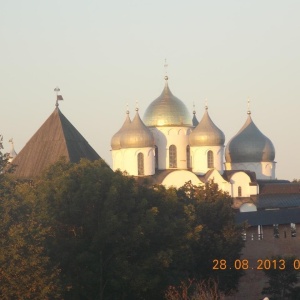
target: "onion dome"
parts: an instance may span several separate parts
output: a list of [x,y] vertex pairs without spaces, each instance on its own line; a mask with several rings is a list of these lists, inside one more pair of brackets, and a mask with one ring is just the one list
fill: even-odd
[[179,99],[172,94],[168,86],[168,76],[165,76],[165,86],[160,96],[149,105],[145,113],[143,118],[144,122],[147,126],[192,126],[191,117],[184,103]]
[[196,116],[196,112],[197,111],[193,110],[193,114],[192,123],[193,127],[196,127],[199,123],[199,122]]
[[231,139],[226,147],[225,152],[225,156],[226,162],[238,163],[241,162],[273,162],[275,157],[275,149],[270,139],[265,136],[261,132],[257,127],[252,120],[250,111],[248,111],[248,117],[244,125],[236,135]]
[[117,150],[121,148],[120,144],[120,140],[123,130],[124,132],[129,125],[130,125],[131,121],[129,116],[129,112],[127,109],[126,114],[127,115],[125,121],[122,126],[120,130],[112,137],[111,142],[111,146],[112,150]]
[[207,106],[204,114],[200,122],[199,123],[189,136],[189,140],[190,146],[223,146],[225,141],[225,136],[223,132],[214,124],[210,117],[208,113]]
[[131,148],[150,147],[154,147],[154,138],[151,131],[150,130],[142,121],[139,115],[138,110],[137,108],[136,110],[136,114],[130,125],[126,127],[126,129],[121,132],[120,143],[121,148]]

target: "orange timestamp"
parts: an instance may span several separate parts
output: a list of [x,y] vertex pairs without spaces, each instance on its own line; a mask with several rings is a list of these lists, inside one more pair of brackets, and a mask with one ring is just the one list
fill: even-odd
[[[250,265],[250,264],[248,259],[237,259],[232,262],[234,263],[228,263],[226,259],[214,259],[212,263],[212,269],[215,270],[285,270],[286,268],[286,261],[283,259],[275,260],[277,259],[257,259],[255,265]],[[300,260],[296,258],[293,262],[293,268],[296,270],[300,270]]]

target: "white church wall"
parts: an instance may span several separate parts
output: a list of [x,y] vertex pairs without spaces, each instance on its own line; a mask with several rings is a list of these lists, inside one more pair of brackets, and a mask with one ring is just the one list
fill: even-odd
[[198,186],[203,184],[195,174],[189,171],[185,170],[176,170],[167,175],[162,182],[162,185],[166,186],[168,189],[168,187],[172,187],[179,188],[183,186],[186,182],[191,181],[192,184]]
[[208,151],[212,151],[213,152],[214,162],[214,169],[218,170],[222,175],[224,170],[223,168],[224,164],[223,162],[224,152],[224,147],[222,146],[203,146],[201,147],[191,147],[192,167],[192,171],[197,174],[200,175],[206,174],[207,171],[212,169],[212,168],[208,168],[208,164],[207,155]]
[[[250,197],[250,184],[251,180],[249,176],[246,173],[242,172],[237,172],[231,176],[230,181],[232,187],[231,190],[231,196],[234,197]],[[239,196],[239,189],[241,193]]]
[[169,160],[169,148],[172,144],[176,146],[177,154],[177,169],[187,169],[187,158],[186,151],[188,144],[188,135],[190,132],[189,127],[183,127],[177,126],[179,127],[159,127],[151,128],[154,138],[155,144],[158,148],[158,170],[170,169]]
[[154,175],[155,173],[155,164],[154,149],[150,147],[143,148],[131,148],[116,150],[112,150],[113,162],[113,170],[121,169],[122,172],[126,171],[130,175],[139,176],[138,171],[138,154],[142,152],[144,159],[144,174],[141,176]]
[[275,179],[275,169],[276,163],[274,162],[246,162],[242,163],[226,163],[226,170],[247,170],[252,171],[256,173],[256,178],[259,179]]
[[219,189],[220,189],[225,192],[228,192],[231,196],[231,184],[225,180],[224,179],[217,170],[213,170],[213,172],[208,176],[207,181],[211,181],[210,180],[214,181],[214,183],[218,184]]

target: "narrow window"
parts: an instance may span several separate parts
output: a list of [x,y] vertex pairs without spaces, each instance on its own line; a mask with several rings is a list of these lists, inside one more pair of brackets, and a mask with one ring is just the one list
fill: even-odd
[[169,148],[169,168],[177,168],[177,150],[175,145],[171,145]]
[[258,225],[258,240],[262,240],[263,238],[263,230],[262,225]]
[[158,169],[158,148],[155,144],[155,169]]
[[295,223],[291,223],[291,237],[296,237],[296,224]]
[[273,224],[274,236],[275,238],[279,238],[279,228],[278,224]]
[[238,197],[242,197],[242,188],[240,185],[238,188]]
[[144,175],[144,154],[142,153],[138,153],[138,158],[137,156],[138,162],[138,175]]
[[210,168],[214,168],[214,160],[213,153],[211,150],[207,152],[207,167]]
[[186,150],[186,154],[187,168],[191,168],[190,152],[190,147],[191,146],[187,145]]

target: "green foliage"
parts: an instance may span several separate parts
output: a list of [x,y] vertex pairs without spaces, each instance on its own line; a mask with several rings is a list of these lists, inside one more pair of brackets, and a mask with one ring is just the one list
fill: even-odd
[[167,286],[191,278],[201,279],[216,278],[220,283],[220,288],[227,292],[236,288],[241,272],[228,271],[212,271],[212,260],[218,258],[225,258],[230,261],[238,258],[243,244],[240,237],[240,232],[234,223],[230,197],[218,190],[216,185],[210,184],[204,187],[196,187],[189,184],[180,189],[165,189],[162,185],[149,188],[138,184],[132,177],[124,176],[120,173],[113,173],[102,161],[92,162],[84,160],[79,164],[71,164],[61,161],[50,168],[43,178],[37,183],[38,197],[46,202],[55,232],[54,238],[49,240],[49,247],[52,259],[61,266],[63,282],[66,288],[64,299],[162,299]]
[[300,299],[299,288],[294,287],[298,282],[299,271],[295,269],[294,262],[297,258],[293,256],[284,256],[278,255],[270,257],[270,261],[274,260],[278,262],[282,259],[285,263],[285,268],[283,269],[276,268],[264,269],[264,272],[268,279],[268,287],[263,288],[262,294],[270,296],[272,300],[277,300],[292,299],[290,300]]
[[241,238],[241,229],[234,223],[234,213],[231,207],[232,201],[231,197],[218,189],[217,185],[211,182],[204,186],[196,187],[188,183],[178,190],[178,199],[184,203],[184,209],[186,213],[186,217],[185,222],[189,229],[188,236],[193,238],[188,241],[188,259],[185,263],[189,271],[189,278],[194,278],[198,280],[211,278],[218,282],[219,288],[227,294],[237,289],[239,279],[243,274],[243,272],[228,268],[225,270],[213,270],[212,265],[213,260],[218,260],[225,259],[228,265],[232,265],[235,260],[240,258],[244,243]]
[[218,288],[228,293],[236,288],[241,273],[228,270],[212,271],[212,263],[214,259],[234,260],[238,258],[243,245],[239,229],[234,223],[230,197],[222,192],[212,183],[202,187],[196,187],[188,183],[180,189],[167,189],[162,186],[147,187],[137,182],[134,178],[112,171],[102,160],[91,162],[87,160],[74,164],[61,160],[46,171],[32,186],[25,183],[16,183],[7,177],[3,180],[1,188],[0,212],[3,217],[0,226],[0,275],[1,280],[0,299],[102,299],[146,299],[163,299],[168,286],[175,286],[192,278],[199,282],[218,282]]
[[59,270],[51,265],[45,251],[44,244],[45,238],[50,234],[50,228],[45,226],[40,220],[40,216],[42,209],[39,202],[36,198],[32,188],[26,184],[19,184],[6,179],[1,188],[2,194],[0,201],[0,213],[1,217],[0,232],[0,298],[5,300],[14,299],[58,299],[60,295],[58,281]]

